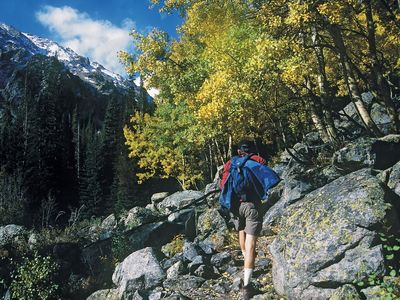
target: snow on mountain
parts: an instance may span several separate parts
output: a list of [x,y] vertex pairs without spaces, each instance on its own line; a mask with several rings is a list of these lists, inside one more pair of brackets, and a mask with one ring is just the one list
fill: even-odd
[[91,62],[88,58],[82,57],[69,48],[63,47],[57,43],[48,39],[25,33],[20,32],[11,26],[0,22],[0,55],[2,51],[19,50],[23,50],[14,60],[18,59],[20,63],[25,63],[32,55],[39,54],[55,57],[64,64],[71,73],[78,76],[83,80],[98,88],[108,82],[114,84],[117,88],[126,89],[130,87],[138,88],[135,84],[125,79],[121,76],[105,68],[100,64],[96,62]]

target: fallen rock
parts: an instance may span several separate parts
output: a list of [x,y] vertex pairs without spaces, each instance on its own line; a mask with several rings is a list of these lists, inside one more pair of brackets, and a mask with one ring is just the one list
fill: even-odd
[[334,153],[332,160],[332,164],[338,167],[348,173],[354,171],[367,167],[373,167],[375,163],[376,159],[376,154],[372,150],[372,146],[376,139],[366,138],[359,138],[353,142],[349,143],[344,147]]
[[141,207],[135,207],[130,210],[129,210],[127,214],[122,220],[124,222],[126,230],[130,230],[138,227],[142,225],[150,223],[156,221],[159,216],[157,213],[150,209]]
[[190,273],[193,274],[193,273],[200,265],[204,264],[203,257],[199,255],[198,255],[188,264],[188,268]]
[[220,231],[226,231],[227,227],[226,223],[224,219],[220,214],[218,210],[219,209],[211,208],[213,209],[208,209],[199,216],[197,224],[197,230],[200,237],[200,238],[205,236],[211,232]]
[[154,251],[150,246],[132,253],[121,263],[117,265],[112,278],[113,283],[117,286],[118,294],[121,297],[128,297],[133,294],[138,290],[148,290],[161,284],[166,275],[160,266],[159,261]]
[[217,267],[219,267],[223,266],[223,265],[231,260],[231,256],[230,253],[226,252],[221,252],[216,254],[211,257],[211,264]]
[[333,294],[329,299],[330,300],[345,300],[349,299],[354,300],[361,300],[361,298],[357,290],[353,285],[349,284],[346,284],[341,287],[335,290]]
[[130,248],[133,251],[135,251],[145,247],[157,247],[165,244],[169,242],[179,233],[183,230],[182,226],[168,222],[160,222],[147,224],[143,225],[140,229],[136,230],[134,229],[130,232],[126,233],[128,237]]
[[184,273],[185,269],[185,267],[182,261],[178,261],[170,267],[167,271],[167,279],[176,278],[180,275]]
[[159,192],[161,193],[156,193],[151,196],[151,202],[154,204],[156,204],[160,202],[165,199],[165,198],[169,196],[169,192]]
[[396,211],[388,209],[388,194],[378,179],[372,175],[369,169],[363,169],[340,178],[323,187],[308,194],[300,201],[290,207],[282,219],[280,232],[270,248],[273,259],[273,280],[276,291],[280,294],[284,294],[290,299],[323,299],[331,297],[337,288],[355,280],[359,281],[365,279],[370,273],[381,274],[385,272],[382,245],[376,245],[377,235],[376,230],[383,227],[385,220],[395,220]]
[[117,290],[113,289],[106,289],[104,290],[99,290],[91,294],[87,299],[88,300],[119,300],[120,298],[118,295],[118,294]]
[[400,196],[400,161],[394,165],[391,170],[387,185],[398,195]]
[[26,233],[26,229],[23,226],[12,224],[4,226],[0,226],[0,247],[2,247],[14,241],[14,239]]
[[198,289],[204,282],[206,280],[200,277],[189,275],[185,275],[177,278],[174,278],[166,279],[163,284],[164,288],[166,288],[170,290],[182,292],[186,292],[190,291],[194,289]]
[[167,197],[159,203],[157,204],[157,208],[161,211],[168,213],[175,211],[184,207],[187,205],[189,205],[194,202],[199,198],[205,195],[204,194],[204,193],[200,191],[188,190],[180,192],[177,192]]

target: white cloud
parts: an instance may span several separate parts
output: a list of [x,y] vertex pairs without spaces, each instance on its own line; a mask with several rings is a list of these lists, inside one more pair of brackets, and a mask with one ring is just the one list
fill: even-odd
[[127,50],[132,42],[132,38],[128,34],[135,28],[135,23],[130,19],[123,20],[121,26],[117,26],[106,20],[93,20],[87,13],[81,12],[69,6],[58,7],[50,6],[44,6],[40,11],[36,13],[36,17],[41,24],[49,28],[52,32],[56,34],[59,42],[64,46],[69,47],[79,54],[88,57],[93,61],[99,62],[107,68],[115,72],[122,74],[124,73],[124,69],[117,56],[118,51]]
[[[149,95],[154,98],[156,96],[159,94],[159,90],[155,88],[146,88],[146,85],[145,87]],[[140,86],[140,77],[136,77],[138,78],[135,78],[134,83],[138,86]]]

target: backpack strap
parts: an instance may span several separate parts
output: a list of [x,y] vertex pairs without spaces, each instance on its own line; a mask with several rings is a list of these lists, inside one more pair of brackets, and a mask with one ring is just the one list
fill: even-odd
[[246,163],[254,154],[252,153],[245,156],[245,157],[239,166],[236,166],[239,168],[239,172],[241,169]]

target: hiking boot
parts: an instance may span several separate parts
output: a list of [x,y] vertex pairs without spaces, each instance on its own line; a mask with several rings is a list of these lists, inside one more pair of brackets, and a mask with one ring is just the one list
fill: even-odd
[[239,300],[248,300],[252,298],[256,293],[257,292],[253,285],[251,283],[246,286],[244,286],[241,288],[240,295],[238,299]]

